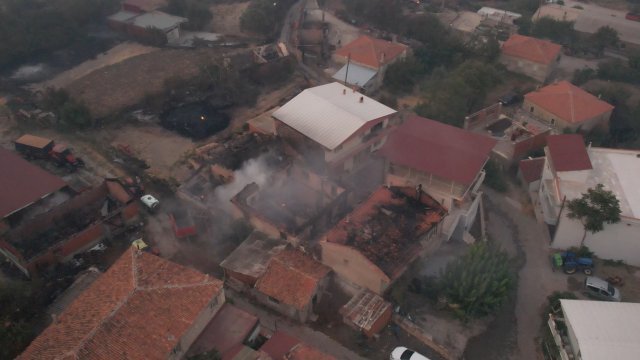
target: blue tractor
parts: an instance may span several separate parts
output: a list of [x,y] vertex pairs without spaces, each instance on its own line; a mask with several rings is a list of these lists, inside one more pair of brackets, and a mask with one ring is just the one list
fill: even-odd
[[593,273],[594,264],[592,260],[587,258],[579,258],[573,253],[566,252],[562,254],[554,254],[552,260],[553,266],[553,270],[562,267],[564,272],[567,274],[573,274],[579,270],[583,271],[587,275],[592,275]]

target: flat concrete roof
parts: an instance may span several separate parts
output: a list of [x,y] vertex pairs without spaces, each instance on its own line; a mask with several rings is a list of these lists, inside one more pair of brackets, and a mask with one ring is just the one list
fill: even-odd
[[606,190],[612,191],[616,196],[620,202],[621,211],[623,216],[635,218],[640,218],[640,151],[624,150],[600,148],[589,148],[588,152],[593,168],[589,173],[586,183],[573,182],[560,180],[559,182],[561,197],[567,196],[567,200],[578,198],[590,188],[594,187],[598,184],[603,184]]
[[451,22],[451,27],[458,30],[466,32],[474,32],[475,28],[481,23],[484,17],[480,14],[468,11],[463,11],[465,12],[460,13],[458,18]]
[[222,268],[245,275],[258,278],[263,274],[270,259],[283,250],[286,246],[287,242],[283,240],[270,238],[267,234],[258,231],[254,231],[249,237],[220,264]]

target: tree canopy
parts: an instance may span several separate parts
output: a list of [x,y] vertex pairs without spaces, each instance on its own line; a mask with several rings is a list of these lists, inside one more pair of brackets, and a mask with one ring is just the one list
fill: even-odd
[[269,35],[274,32],[277,24],[284,19],[289,8],[293,2],[292,0],[281,0],[277,1],[269,0],[251,0],[250,4],[240,18],[240,25],[241,29],[257,32]]
[[167,8],[167,12],[174,15],[185,17],[190,21],[183,25],[184,28],[190,30],[202,30],[213,18],[213,14],[206,3],[201,0],[169,0]]
[[447,300],[455,316],[464,320],[483,317],[492,313],[505,304],[511,294],[516,288],[517,279],[507,252],[500,249],[498,242],[490,241],[479,241],[470,246],[466,254],[460,258],[449,261],[444,270],[440,269],[440,277]]
[[621,221],[620,217],[621,213],[619,201],[613,192],[604,189],[604,185],[599,184],[594,188],[590,188],[579,198],[571,200],[567,203],[568,214],[568,218],[578,220],[581,222],[584,228],[584,234],[580,244],[580,248],[582,247],[588,230],[592,233],[596,233],[604,230],[604,224],[614,224]]
[[414,56],[409,56],[390,65],[385,72],[384,84],[392,90],[397,92],[406,93],[410,93],[415,88],[417,77],[423,73],[423,66]]
[[609,45],[616,46],[620,39],[618,32],[614,29],[608,26],[598,28],[596,32],[589,37],[588,42],[589,45],[594,51],[597,56],[603,56],[605,47]]

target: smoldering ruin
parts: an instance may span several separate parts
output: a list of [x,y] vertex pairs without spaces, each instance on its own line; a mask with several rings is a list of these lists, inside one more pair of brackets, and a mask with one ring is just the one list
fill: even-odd
[[174,108],[164,113],[160,117],[162,126],[170,130],[175,131],[184,136],[190,137],[197,140],[206,138],[223,130],[230,124],[230,118],[225,114],[220,112],[212,105],[205,101],[189,104]]

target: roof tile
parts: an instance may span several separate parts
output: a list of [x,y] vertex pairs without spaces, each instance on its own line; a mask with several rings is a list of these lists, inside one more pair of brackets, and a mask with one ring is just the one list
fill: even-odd
[[512,34],[510,38],[504,43],[501,49],[501,54],[509,55],[538,63],[546,64],[550,64],[555,60],[562,49],[562,45],[554,44],[550,42],[516,34]]
[[543,156],[542,158],[528,159],[521,160],[519,164],[519,168],[526,182],[530,183],[541,179],[544,167],[545,162],[545,158]]
[[566,135],[555,135],[547,136],[546,139],[553,165],[556,171],[572,171],[589,170],[593,169],[591,161],[585,146],[583,136],[576,134],[568,134]]
[[[379,69],[381,66],[390,61],[408,49],[408,47],[404,45],[390,42],[363,35],[352,42],[335,51],[334,54],[340,56],[346,57],[351,56],[351,60]],[[384,57],[384,62],[380,60]]]

